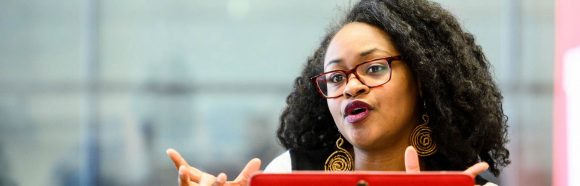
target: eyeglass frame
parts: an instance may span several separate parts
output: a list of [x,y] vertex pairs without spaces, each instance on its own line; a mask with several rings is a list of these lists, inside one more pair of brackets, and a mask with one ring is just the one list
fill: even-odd
[[[358,81],[362,83],[364,85],[370,88],[381,86],[387,83],[391,80],[392,74],[391,62],[398,60],[402,60],[402,59],[401,55],[395,55],[397,56],[393,56],[387,57],[374,59],[366,61],[363,62],[357,65],[353,68],[349,70],[334,70],[326,72],[324,72],[310,78],[310,81],[315,88],[317,89],[317,93],[321,96],[327,99],[332,99],[340,97],[344,95],[345,94],[338,94],[340,95],[330,97],[325,95],[324,94],[318,84],[317,79],[321,76],[331,73],[337,72],[341,72],[345,74],[346,76],[346,80],[345,85],[348,84],[350,74],[354,74]],[[356,70],[359,66],[375,61],[379,61],[377,60],[386,60],[389,68],[389,76],[388,78],[385,82],[378,85],[372,86],[367,85],[364,81],[362,81]]]

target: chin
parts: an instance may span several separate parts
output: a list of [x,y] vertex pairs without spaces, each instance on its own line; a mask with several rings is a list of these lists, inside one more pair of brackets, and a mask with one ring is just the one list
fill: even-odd
[[362,135],[352,134],[349,141],[352,145],[358,147],[356,148],[361,148],[363,149],[367,147],[369,147],[373,144],[372,140],[367,136],[369,135]]

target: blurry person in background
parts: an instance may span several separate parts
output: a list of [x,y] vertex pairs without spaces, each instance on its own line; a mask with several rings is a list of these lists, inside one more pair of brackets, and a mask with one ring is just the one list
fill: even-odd
[[[494,185],[478,175],[488,169],[493,175],[498,176],[502,168],[510,164],[509,153],[505,146],[507,142],[507,118],[502,109],[502,96],[490,73],[490,64],[470,33],[465,32],[455,18],[438,4],[422,0],[362,0],[355,5],[341,22],[330,29],[315,52],[308,60],[300,76],[296,78],[293,90],[286,99],[287,105],[280,118],[280,124],[277,135],[282,145],[288,150],[276,158],[265,168],[264,172],[289,172],[295,170],[354,171],[362,170],[379,171],[462,170],[476,178],[476,184]],[[260,170],[260,160],[252,159],[234,181],[227,181],[227,176],[222,173],[216,176],[205,173],[189,165],[174,149],[166,151],[179,171],[179,185],[246,185],[250,175]]]

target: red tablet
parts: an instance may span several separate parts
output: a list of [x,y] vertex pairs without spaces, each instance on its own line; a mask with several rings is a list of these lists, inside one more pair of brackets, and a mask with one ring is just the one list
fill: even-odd
[[401,186],[413,185],[414,186],[474,186],[474,179],[468,175],[458,172],[425,172],[408,174],[399,172],[369,172],[365,171],[359,172],[333,172],[311,171],[299,171],[291,173],[265,173],[253,175],[250,179],[250,186],[306,186],[310,185],[323,186],[372,186],[376,185]]

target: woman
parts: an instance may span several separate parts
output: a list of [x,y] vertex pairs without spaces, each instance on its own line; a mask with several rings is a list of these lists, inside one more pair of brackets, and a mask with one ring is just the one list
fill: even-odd
[[[421,0],[363,0],[354,6],[341,23],[329,31],[320,46],[309,60],[300,77],[296,79],[293,92],[287,98],[287,106],[282,114],[278,137],[284,147],[289,150],[272,161],[266,168],[266,172],[285,172],[293,170],[368,170],[391,171],[447,170],[464,170],[473,177],[489,168],[494,175],[499,175],[501,168],[509,164],[509,151],[504,147],[507,140],[507,119],[502,110],[502,97],[489,72],[489,63],[471,34],[464,32],[454,17],[437,4]],[[259,169],[259,160],[251,160],[236,180],[227,183],[225,173],[216,177],[206,174],[190,166],[174,150],[168,150],[169,155],[179,169],[181,185],[196,184],[204,181],[221,184],[246,184],[249,175]],[[476,180],[479,185],[487,182],[478,176]]]

